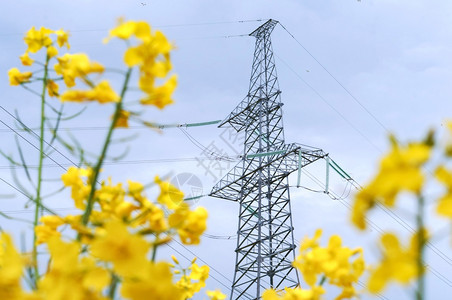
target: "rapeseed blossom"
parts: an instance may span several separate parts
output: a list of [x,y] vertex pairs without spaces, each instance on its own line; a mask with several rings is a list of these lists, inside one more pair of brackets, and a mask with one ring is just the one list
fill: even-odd
[[26,71],[28,72],[20,72],[17,68],[13,68],[8,71],[8,73],[10,84],[11,85],[18,85],[22,83],[27,82],[29,81],[32,75],[32,72]]
[[[412,237],[409,246],[405,248],[401,245],[397,236],[391,233],[386,233],[381,237],[382,255],[382,259],[378,266],[374,267],[370,275],[368,286],[369,291],[376,293],[381,292],[389,282],[393,280],[406,285],[419,276],[420,276],[418,268],[419,248],[419,233],[415,233]],[[423,239],[426,240],[426,234],[425,230],[420,234],[424,234]]]
[[436,211],[440,215],[450,218],[452,218],[452,172],[444,166],[439,166],[435,172],[435,176],[446,188],[446,193],[439,199]]
[[121,289],[121,295],[127,299],[134,300],[148,300],[151,294],[155,299],[168,300],[181,300],[185,299],[183,296],[183,292],[173,281],[173,273],[171,272],[171,268],[169,264],[165,262],[159,262],[157,263],[150,263],[145,266],[145,273],[143,277],[138,279],[128,278],[124,279]]
[[140,21],[126,21],[120,20],[118,26],[110,31],[109,36],[103,41],[106,42],[115,37],[124,40],[129,40],[135,37],[139,44],[135,46],[129,46],[124,55],[124,62],[129,68],[138,67],[140,73],[139,82],[139,87],[146,95],[139,101],[144,105],[153,105],[161,109],[174,102],[171,96],[177,84],[177,80],[175,75],[171,76],[166,82],[158,86],[155,79],[163,79],[167,77],[172,68],[170,57],[170,53],[174,46],[169,42],[164,34],[160,31],[152,32],[150,27],[146,22]]
[[0,299],[21,299],[22,295],[24,294],[21,287],[21,278],[23,271],[24,264],[22,259],[20,255],[15,248],[12,241],[11,237],[5,233],[0,234]]
[[217,289],[218,290],[210,291],[205,292],[210,299],[211,300],[222,300],[226,298],[226,295],[221,292],[221,291]]
[[296,288],[286,288],[282,291],[279,292],[272,289],[267,290],[263,293],[262,298],[264,300],[321,300],[323,295],[326,291],[320,286],[315,286],[310,289]]
[[109,272],[105,269],[98,266],[92,258],[88,257],[80,257],[81,249],[81,245],[77,242],[65,242],[54,236],[48,243],[49,252],[52,258],[49,270],[39,282],[38,288],[38,292],[43,295],[43,299],[50,300],[64,299],[83,300],[87,299],[94,300],[102,300],[107,299],[101,294],[105,287],[109,284],[111,279]]
[[67,53],[57,58],[58,62],[54,67],[55,70],[58,75],[62,75],[65,83],[67,87],[71,87],[75,86],[75,80],[79,77],[82,81],[86,80],[86,75],[93,73],[103,73],[105,69],[100,63],[95,62],[91,62],[87,55],[83,53],[71,54]]
[[124,223],[120,221],[109,221],[96,237],[91,244],[90,252],[93,256],[107,262],[111,262],[113,265],[113,270],[119,275],[127,277],[134,277],[132,276],[142,277],[146,271],[147,260],[146,257],[150,247],[149,243],[141,236],[136,234],[130,233]]
[[34,26],[25,34],[27,35],[23,38],[28,47],[27,52],[37,53],[42,47],[47,47],[51,45],[52,43],[52,39],[50,38],[50,34],[54,32],[54,31],[44,27],[42,27],[38,30],[36,30]]
[[396,198],[400,192],[411,192],[418,196],[423,186],[425,178],[421,167],[430,159],[431,146],[426,143],[412,143],[405,146],[401,146],[393,139],[391,152],[386,155],[381,161],[378,173],[370,183],[357,193],[353,207],[352,214],[352,223],[360,229],[366,229],[365,217],[367,212],[377,203],[382,203],[390,207],[394,206]]
[[29,52],[25,52],[22,56],[19,57],[21,61],[24,66],[31,66],[34,62],[34,60],[29,57]]
[[[340,287],[342,289],[342,293],[334,299],[342,299],[348,295],[356,296],[356,292],[353,285],[357,283],[360,277],[363,273],[365,269],[365,264],[361,248],[352,249],[342,246],[342,242],[340,237],[336,235],[331,236],[327,247],[322,247],[317,243],[321,236],[321,230],[317,230],[313,239],[305,238],[300,245],[300,254],[293,263],[293,266],[300,270],[306,283],[311,287],[311,292],[305,291],[297,296],[306,295],[307,299],[311,299],[309,295],[315,295],[319,296],[322,293],[313,293],[320,281],[326,280],[330,284]],[[318,278],[325,278],[320,280]]]

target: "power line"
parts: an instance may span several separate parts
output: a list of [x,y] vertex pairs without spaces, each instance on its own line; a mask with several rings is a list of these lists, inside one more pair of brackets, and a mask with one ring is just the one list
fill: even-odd
[[[389,131],[378,119],[375,115],[364,106],[335,76],[318,60],[314,57],[312,53],[305,48],[295,37],[292,33],[289,32],[285,26],[281,23],[279,23],[284,30],[316,61],[341,87],[353,100],[357,103],[387,132]],[[285,62],[279,57],[278,57],[290,70],[312,90],[331,108],[343,119],[359,133],[364,138],[378,150],[382,152],[373,142],[349,121],[318,92],[309,84],[296,72]],[[377,206],[381,209],[389,216],[407,230],[412,233],[416,232],[411,226],[393,212],[387,209],[378,203],[377,202]],[[427,245],[430,249],[447,263],[452,266],[452,259],[430,242],[428,242]],[[363,188],[356,181],[352,179],[361,189]],[[443,275],[436,271],[438,274]],[[446,279],[450,282],[447,278],[443,276]],[[448,283],[449,287],[451,285]]]
[[[199,260],[208,265],[210,265],[207,262],[194,253],[184,245],[178,241],[174,239],[173,241],[174,241],[181,246],[191,254],[199,258]],[[232,281],[227,277],[223,274],[215,269],[216,268],[211,267],[212,269],[222,277],[228,281],[230,283],[232,283]]]
[[377,117],[362,104],[345,86],[319,61],[313,55],[307,48],[302,45],[298,39],[296,39],[294,35],[287,30],[285,26],[281,23],[279,23],[284,30],[306,51],[326,72],[330,75],[330,77],[334,79],[349,96],[351,96],[354,101],[359,104],[359,106],[367,112],[384,130],[389,133],[389,130],[379,121]]
[[[432,274],[443,282],[450,287],[452,287],[452,281],[450,280],[440,272],[431,266],[427,265],[432,272]],[[429,243],[427,245],[431,250],[433,246],[433,248],[438,251],[432,251],[449,264],[451,264],[446,258],[450,261],[450,258],[440,250],[436,248],[433,244]],[[369,226],[377,231],[381,234],[385,233],[382,229],[367,217],[365,219]],[[305,170],[305,174],[323,188],[323,184],[318,178],[306,171]],[[335,199],[345,207],[352,211],[351,205],[347,202],[340,199]],[[359,187],[360,185],[356,181],[352,179]],[[438,254],[439,251],[442,255]],[[404,226],[405,230],[407,228]],[[397,216],[399,219],[401,218]]]
[[209,155],[210,155],[216,159],[220,160],[229,161],[231,162],[234,161],[234,157],[229,157],[231,156],[217,154],[215,151],[210,150],[202,144],[191,135],[185,130],[181,128],[179,128],[183,134],[187,137],[189,141],[205,153]]
[[[366,290],[368,290],[367,285],[359,280],[358,279],[357,284]],[[384,300],[389,300],[388,298],[383,295],[379,293],[375,294],[373,294],[377,297]]]
[[[170,248],[191,263],[192,259],[190,259],[179,251],[172,246],[168,243],[167,242],[166,246],[170,247]],[[213,279],[225,287],[230,291],[231,291],[231,288],[218,279],[214,276],[210,274],[209,277]],[[215,269],[213,268],[207,264],[210,267],[208,268]],[[200,260],[202,259],[198,257]],[[183,248],[187,249],[186,247]]]
[[[142,164],[165,163],[171,163],[188,162],[195,161],[197,162],[205,160],[216,160],[229,161],[229,162],[233,161],[237,161],[240,157],[229,157],[214,156],[212,157],[198,157],[176,158],[172,158],[150,159],[130,160],[118,161],[105,161],[102,165],[125,165]],[[66,164],[43,164],[42,168],[53,168],[57,167],[62,168],[73,166],[73,164]],[[0,169],[17,169],[23,166],[11,165],[6,166],[0,166]],[[32,169],[38,168],[38,165],[27,165],[27,168]]]
[[278,56],[279,55],[274,54],[285,66],[295,74],[298,79],[299,79],[309,88],[324,102],[334,111],[351,127],[358,133],[370,144],[379,152],[382,153],[382,150],[369,139],[365,134],[352,123],[337,109],[328,101],[311,85],[300,76],[291,66]]
[[[244,23],[257,22],[261,22],[264,20],[260,19],[255,19],[253,20],[248,20],[226,21],[209,22],[189,23],[174,24],[158,25],[152,25],[152,27],[160,28],[183,27],[199,26],[222,25],[227,24]],[[106,28],[102,29],[98,28],[99,29],[85,29],[67,30],[71,33],[94,32],[106,32],[110,30],[110,28]],[[0,36],[8,36],[23,35],[23,33],[0,33]]]
[[27,194],[12,184],[8,182],[2,178],[0,176],[0,180],[9,186],[23,195],[28,199],[31,199],[31,196]]
[[[413,234],[417,231],[409,224],[392,211],[387,208],[383,205],[379,203],[377,203],[376,207],[378,207],[382,210],[389,216],[398,223],[404,228],[408,231]],[[428,247],[448,264],[452,266],[452,260],[448,255],[443,252],[432,243],[427,241],[426,246]]]
[[[32,130],[27,126],[20,120],[15,116],[12,114],[2,106],[0,104],[0,108],[17,121],[22,126],[27,130],[33,134],[37,140],[40,140],[41,138],[36,132]],[[43,141],[46,145],[50,147],[74,165],[78,165],[77,164],[51,144],[47,142],[47,141],[43,139]],[[25,140],[39,151],[39,149],[28,141],[28,140],[23,137],[15,130],[2,121],[0,120],[3,124],[18,135]],[[43,152],[43,154],[57,164],[58,164],[55,160],[51,159],[47,154]]]
[[[380,148],[373,143],[366,135],[357,128],[341,113],[333,106],[314,88],[308,83],[294,70],[287,63],[277,56],[293,73],[313,91],[331,108],[345,121],[361,135],[365,139],[371,144],[380,152],[382,152]],[[363,108],[385,131],[389,132],[389,130],[377,119],[375,115],[370,112],[351,92],[314,57],[286,28],[280,23],[284,30],[314,59],[336,82]],[[377,203],[377,207],[381,209],[388,215],[403,227],[412,233],[416,231],[412,227],[393,212],[383,207]],[[428,242],[427,245],[431,250],[447,263],[452,266],[452,259],[448,255],[443,252],[430,242]],[[446,283],[443,279],[442,281],[451,286],[452,281],[450,281],[439,272],[435,271],[437,274],[433,274],[435,275],[439,274],[448,281]],[[347,204],[340,202],[345,206]],[[431,266],[430,270],[434,270]],[[346,206],[350,209],[352,207]],[[368,224],[370,220],[367,219]],[[353,180],[356,183],[360,186],[357,182]]]
[[[18,132],[14,129],[1,120],[0,121],[0,122],[24,140],[34,148],[39,151],[41,150],[37,147],[37,146],[32,143]],[[47,154],[44,152],[43,151],[43,155],[50,159],[52,161],[57,165],[66,170],[63,166],[56,161]]]
[[[342,205],[351,211],[352,211],[352,208],[350,204],[342,199],[332,191],[328,191],[330,192],[326,193],[332,200],[336,200]],[[315,176],[307,171],[302,169],[302,172],[306,175],[318,185],[322,188],[325,188],[324,184]],[[372,228],[381,234],[385,233],[384,232],[382,228],[368,218],[366,216],[366,220]]]
[[[376,205],[379,208],[386,214],[394,220],[409,232],[413,234],[417,232],[416,231],[413,227],[394,212],[390,210],[383,205],[377,202]],[[427,242],[426,245],[431,250],[443,260],[448,264],[452,266],[452,259],[446,254],[438,248],[431,242]],[[357,185],[356,189],[358,190],[362,190],[363,188],[360,184],[353,179],[352,179]],[[452,283],[452,280],[448,282]]]
[[[168,124],[150,123],[146,126],[147,125],[135,126],[130,126],[126,129],[148,129],[150,128],[165,129],[183,127],[187,128],[190,127],[197,127],[217,124],[222,120],[215,120],[213,121],[208,121],[192,123],[176,123]],[[88,131],[103,130],[107,130],[110,128],[107,126],[82,126],[80,127],[60,127],[59,130],[74,131]],[[21,121],[21,125],[27,128],[20,129],[16,129],[16,131],[23,132],[28,132],[38,130],[41,128],[32,128],[26,127]],[[15,116],[10,113],[4,108],[1,105],[0,108],[2,109],[18,121]],[[52,131],[55,129],[50,127],[45,127],[44,130],[48,131]],[[10,132],[10,129],[0,129],[0,132]]]
[[[210,265],[204,260],[189,249],[186,246],[174,239],[173,241],[174,241],[181,246],[192,255],[196,257],[201,261],[207,265],[218,274],[225,279],[231,284],[234,283],[222,273],[220,272]],[[254,297],[245,292],[243,295],[245,296],[249,299],[254,299]],[[168,245],[169,246],[174,250],[177,251],[172,246]],[[231,291],[232,292],[231,288],[230,287],[226,287]],[[219,282],[218,280],[214,278],[217,282]],[[179,251],[178,253],[182,255]],[[184,256],[184,258],[189,259]],[[223,286],[225,286],[222,282]],[[211,275],[210,275],[211,277],[213,276]],[[242,292],[242,290],[239,291]]]
[[187,23],[183,24],[165,25],[156,25],[153,27],[165,28],[172,27],[176,27],[195,26],[214,25],[227,24],[242,23],[257,22],[261,22],[264,20],[260,19],[256,19],[254,20],[249,20],[229,21],[210,22],[200,23]]

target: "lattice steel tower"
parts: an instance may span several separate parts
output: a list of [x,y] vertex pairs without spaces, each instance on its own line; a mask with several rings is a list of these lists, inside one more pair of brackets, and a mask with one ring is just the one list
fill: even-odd
[[280,289],[299,285],[298,274],[291,264],[295,257],[295,250],[288,179],[289,174],[327,155],[322,150],[295,144],[285,144],[282,117],[282,105],[270,37],[271,33],[278,22],[270,19],[251,33],[256,39],[249,91],[245,98],[219,126],[231,125],[237,132],[245,131],[244,153],[240,162],[223,178],[214,187],[210,195],[215,197],[240,202],[235,271],[230,299],[259,299],[263,291],[269,288]]

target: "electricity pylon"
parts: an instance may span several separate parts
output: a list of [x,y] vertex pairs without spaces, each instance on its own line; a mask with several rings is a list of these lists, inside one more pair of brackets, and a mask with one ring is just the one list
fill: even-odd
[[270,36],[278,21],[269,20],[255,30],[249,35],[256,38],[255,49],[249,91],[245,98],[219,126],[229,125],[239,132],[245,131],[244,153],[240,162],[223,178],[213,188],[210,195],[216,197],[239,202],[239,215],[235,270],[230,299],[259,299],[263,291],[270,288],[279,289],[299,286],[299,280],[297,272],[291,264],[295,257],[295,251],[288,178],[289,174],[327,155],[321,149],[293,144],[285,144],[282,115],[282,105]]

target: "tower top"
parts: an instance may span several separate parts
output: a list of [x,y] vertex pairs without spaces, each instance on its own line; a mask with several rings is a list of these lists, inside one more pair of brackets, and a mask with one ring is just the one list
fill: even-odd
[[268,21],[263,24],[259,27],[249,34],[249,36],[254,36],[254,37],[258,38],[264,34],[271,34],[274,28],[279,22],[275,20],[271,19],[268,20]]

